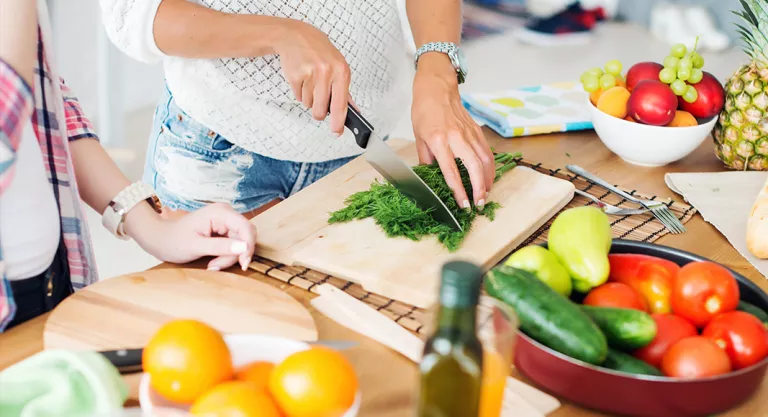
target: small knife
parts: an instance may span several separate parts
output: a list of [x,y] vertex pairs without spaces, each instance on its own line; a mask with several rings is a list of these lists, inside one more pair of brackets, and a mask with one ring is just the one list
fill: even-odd
[[425,211],[431,211],[432,216],[441,223],[446,224],[457,230],[461,231],[462,227],[443,202],[425,182],[375,133],[372,125],[349,103],[344,125],[353,132],[357,145],[366,150],[364,154],[367,161],[388,181]]
[[[143,372],[142,363],[143,348],[132,348],[130,349],[124,349],[99,352],[114,366],[118,369],[121,374],[127,374]],[[337,350],[344,350],[355,346],[359,343],[352,341],[322,341],[309,342],[308,345],[319,346],[323,346]]]

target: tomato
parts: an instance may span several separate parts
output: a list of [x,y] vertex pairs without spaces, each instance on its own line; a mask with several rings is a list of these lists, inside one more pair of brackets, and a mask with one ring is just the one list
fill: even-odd
[[734,369],[741,369],[762,361],[768,354],[768,341],[766,337],[766,330],[762,322],[750,314],[740,311],[734,311],[719,315],[712,319],[702,332],[702,336],[706,337],[712,340],[728,354]]
[[673,281],[671,303],[672,311],[676,314],[686,318],[699,328],[703,327],[714,317],[719,314],[735,310],[739,301],[739,288],[736,280],[726,268],[711,262],[692,262],[682,267]]
[[673,344],[685,338],[698,335],[697,330],[693,324],[681,317],[671,314],[653,314],[652,317],[656,323],[657,333],[651,343],[644,347],[635,351],[633,355],[655,367],[659,367],[666,352]]
[[639,293],[626,284],[615,282],[610,282],[597,287],[590,291],[584,300],[582,304],[594,306],[634,309],[646,312],[648,311],[645,302]]
[[687,378],[701,378],[724,374],[731,371],[731,364],[727,354],[711,340],[702,336],[693,336],[681,340],[670,347],[664,356],[661,363],[661,369],[664,374],[670,377]]
[[671,313],[670,301],[672,282],[680,268],[676,263],[660,258],[646,255],[634,254],[609,254],[610,272],[609,281],[621,282],[628,285],[639,293],[643,298],[651,313]]

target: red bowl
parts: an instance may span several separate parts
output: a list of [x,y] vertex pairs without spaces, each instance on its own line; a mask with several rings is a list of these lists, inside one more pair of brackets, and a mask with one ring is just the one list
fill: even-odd
[[[520,331],[515,356],[515,365],[520,372],[549,392],[580,405],[608,413],[640,417],[692,417],[705,416],[731,409],[748,399],[760,387],[768,367],[768,358],[753,366],[720,376],[693,380],[629,374],[596,366],[569,357],[540,344]],[[672,248],[642,242],[614,240],[610,253],[637,253],[665,258],[681,265],[706,259]],[[738,281],[742,299],[768,311],[768,295],[748,279],[729,269]]]

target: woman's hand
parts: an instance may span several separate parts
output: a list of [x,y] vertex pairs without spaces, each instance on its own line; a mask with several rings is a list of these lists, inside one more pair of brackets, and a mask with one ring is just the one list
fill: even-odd
[[343,133],[349,96],[350,70],[345,58],[330,41],[325,34],[311,25],[300,21],[286,19],[286,31],[282,41],[273,48],[280,57],[281,65],[286,79],[290,84],[297,100],[301,101],[306,107],[311,109],[313,117],[317,120],[325,120],[330,108],[330,130],[339,136]]
[[[255,227],[243,216],[226,204],[213,204],[173,220],[165,220],[153,212],[148,214],[145,210],[152,211],[147,204],[141,204],[129,213],[126,225],[126,230],[144,250],[163,261],[175,263],[187,263],[205,256],[215,256],[208,264],[208,270],[222,270],[239,263],[244,272],[250,263],[255,249],[256,235]],[[136,218],[131,218],[135,210],[140,210]],[[132,223],[127,222],[134,219]]]
[[472,192],[475,205],[482,207],[485,203],[495,177],[495,169],[494,156],[480,128],[474,121],[463,106],[459,95],[457,75],[446,54],[429,53],[423,55],[419,60],[413,91],[412,119],[420,163],[433,163],[436,159],[448,184],[454,192],[456,200],[460,207],[470,208],[470,202],[463,185],[455,159],[459,158],[468,170],[472,186]]

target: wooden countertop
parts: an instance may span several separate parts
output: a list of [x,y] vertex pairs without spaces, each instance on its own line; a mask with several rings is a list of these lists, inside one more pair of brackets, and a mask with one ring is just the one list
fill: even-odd
[[[494,148],[500,151],[522,151],[526,160],[542,162],[550,167],[563,167],[567,164],[575,163],[613,183],[649,194],[681,199],[666,187],[663,177],[666,172],[710,172],[724,169],[714,155],[711,140],[706,141],[691,155],[679,162],[662,168],[643,168],[627,164],[606,149],[593,132],[562,134],[505,140],[486,129],[486,134]],[[400,417],[412,414],[417,382],[417,368],[413,363],[373,341],[344,328],[314,310],[308,302],[314,295],[295,287],[289,286],[253,271],[246,272],[232,271],[283,289],[308,307],[314,316],[321,339],[339,339],[360,341],[359,345],[344,352],[356,367],[365,397],[360,414],[361,417]],[[656,242],[686,250],[728,266],[754,281],[768,292],[768,283],[726,240],[718,231],[697,215],[686,225],[688,232],[681,235],[668,235]],[[42,349],[42,329],[45,317],[40,317],[0,335],[0,370]],[[768,382],[764,382],[760,391],[745,404],[720,416],[737,417],[768,416]],[[596,417],[605,415],[565,403],[552,417]],[[128,380],[132,387],[131,397],[135,402],[138,378],[132,375]],[[174,268],[169,265],[163,265],[159,268]]]

